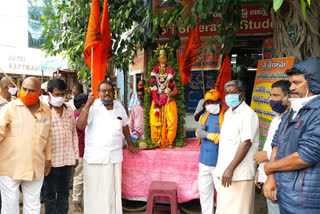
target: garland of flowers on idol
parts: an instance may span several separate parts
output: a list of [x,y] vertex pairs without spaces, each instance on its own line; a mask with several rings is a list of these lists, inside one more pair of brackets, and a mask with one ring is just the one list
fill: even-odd
[[161,99],[159,98],[158,91],[157,78],[159,75],[159,67],[160,63],[156,63],[158,64],[153,68],[151,72],[151,76],[149,81],[151,88],[151,90],[152,98],[155,104],[154,103],[154,108],[155,116],[159,116],[160,108],[163,105],[167,103],[168,99],[167,93],[172,92],[174,87],[174,82],[173,84],[174,78],[174,72],[173,68],[169,65],[168,66],[168,75],[166,80],[164,84],[166,85],[165,93],[163,95]]

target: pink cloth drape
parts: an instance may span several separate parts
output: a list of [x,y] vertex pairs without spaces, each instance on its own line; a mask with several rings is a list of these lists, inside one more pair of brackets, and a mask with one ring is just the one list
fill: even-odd
[[177,183],[178,199],[178,203],[182,203],[199,198],[198,184],[199,158],[200,146],[197,146],[197,139],[192,140],[186,140],[187,146],[182,148],[166,149],[142,150],[139,155],[130,154],[127,149],[123,149],[122,178],[122,195],[128,198],[134,198],[138,197],[147,199],[149,187],[152,181],[172,181]]

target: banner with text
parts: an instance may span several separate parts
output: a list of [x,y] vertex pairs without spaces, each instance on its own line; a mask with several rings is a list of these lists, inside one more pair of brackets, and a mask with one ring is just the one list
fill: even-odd
[[[263,8],[263,5],[242,5],[241,8],[241,16],[240,27],[239,31],[235,32],[236,35],[264,35],[273,33],[272,23],[272,19],[271,14],[266,12]],[[204,23],[199,25],[199,31],[201,37],[206,36],[219,35],[218,29],[219,25],[218,20],[222,19],[222,14],[214,14],[214,18],[213,21],[206,24]],[[155,0],[155,6],[154,4],[155,10],[154,8],[155,13],[163,12],[165,10],[171,10],[175,8],[174,5],[167,3],[159,3],[163,0]],[[162,34],[160,36],[161,39],[165,39],[174,34],[174,29],[173,25],[167,25],[163,30]],[[189,33],[191,30],[191,26],[186,26],[181,28],[179,32],[179,37],[181,38],[188,37]]]
[[294,63],[294,57],[289,57],[287,58],[278,58],[263,60],[259,60],[256,75],[252,96],[251,107],[257,114],[259,118],[259,129],[260,133],[259,138],[259,148],[262,149],[267,136],[270,124],[275,114],[269,105],[269,99],[270,95],[271,87],[273,83],[283,79],[288,79],[288,76],[284,72],[292,67]]
[[[203,57],[200,62],[197,60],[196,62],[192,64],[191,70],[202,70],[202,66],[203,66],[203,70],[210,70],[219,69],[221,66],[222,60],[222,56],[220,55],[215,55],[211,52],[209,53],[205,53]],[[219,44],[217,40],[211,40],[213,41],[209,44],[205,44],[208,39],[209,38],[201,38],[201,47],[204,48],[207,46],[212,45],[212,44],[217,46],[217,50],[219,50],[221,48],[221,44]],[[177,55],[178,61],[179,65],[181,63],[179,60],[180,60],[183,53],[185,47],[187,43],[187,39],[182,39],[181,42],[181,46],[177,51]]]

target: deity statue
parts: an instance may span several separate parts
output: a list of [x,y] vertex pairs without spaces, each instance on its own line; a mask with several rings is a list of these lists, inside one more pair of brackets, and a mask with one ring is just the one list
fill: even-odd
[[156,65],[151,72],[151,76],[149,81],[151,88],[152,101],[150,111],[150,118],[151,138],[152,142],[158,144],[159,147],[166,147],[173,148],[173,144],[175,140],[177,132],[178,120],[178,115],[177,106],[175,100],[175,96],[178,92],[175,81],[175,74],[173,68],[167,64],[168,56],[165,48],[168,46],[161,46],[159,45],[158,49],[160,49],[159,54],[159,61]]

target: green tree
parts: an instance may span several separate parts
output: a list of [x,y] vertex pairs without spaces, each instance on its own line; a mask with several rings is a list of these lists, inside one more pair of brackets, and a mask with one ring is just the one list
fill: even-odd
[[[53,3],[51,8],[45,8],[44,27],[43,37],[47,39],[47,43],[43,45],[43,49],[50,55],[54,55],[61,53],[68,57],[71,65],[71,70],[78,71],[78,77],[84,80],[88,80],[90,76],[89,68],[86,65],[83,58],[83,53],[91,4],[91,0],[61,0]],[[141,0],[134,0],[130,1],[120,0],[109,0],[109,15],[113,46],[114,58],[111,63],[117,67],[127,72],[129,62],[132,62],[134,57],[133,53],[136,53],[139,43],[141,48],[145,46],[150,46],[156,38],[155,33],[147,29],[150,24],[150,12],[149,1]],[[104,2],[100,0],[101,10]]]
[[90,0],[77,0],[73,1],[54,1],[50,7],[44,8],[44,16],[40,17],[45,20],[43,21],[44,30],[42,36],[48,41],[42,45],[47,54],[52,55],[61,54],[69,58],[71,70],[75,71],[79,71],[79,77],[84,80],[88,80],[90,72],[84,61],[83,57],[84,43],[85,45],[86,27],[90,10]]
[[314,0],[302,0],[298,1],[294,0],[274,0],[274,9],[272,13],[274,34],[274,38],[276,54],[279,57],[295,56],[297,62],[312,56],[320,57],[320,1]]
[[[175,31],[166,42],[175,49],[179,48],[181,43],[178,32],[182,28],[187,25],[193,28],[199,23],[209,24],[218,13],[222,17],[218,22],[218,41],[224,45],[220,53],[225,54],[227,49],[230,53],[236,38],[235,34],[240,28],[241,13],[240,6],[246,0],[190,0],[186,1],[167,0],[161,4],[175,4],[174,9],[160,13],[154,14],[152,0],[109,0],[109,15],[113,46],[114,58],[111,63],[123,71],[128,72],[128,66],[133,60],[138,48],[143,48],[148,53],[155,49],[164,28],[169,25],[174,27]],[[299,61],[311,56],[320,56],[319,27],[319,8],[320,2],[308,0],[264,0],[267,10],[271,10],[273,18],[275,49],[278,57],[295,56]],[[78,71],[79,79],[88,80],[90,76],[90,72],[83,59],[83,53],[88,21],[91,5],[91,0],[55,0],[52,5],[44,8],[43,24],[44,28],[43,37],[47,40],[43,47],[46,52],[51,55],[62,53],[69,58],[72,71]],[[216,46],[212,45],[202,49],[201,58],[205,52],[217,53]],[[272,2],[276,11],[272,10]],[[213,37],[206,42],[211,43]],[[101,0],[101,10],[103,4]]]
[[[114,58],[110,63],[127,72],[129,63],[133,61],[136,52],[138,48],[144,48],[148,52],[155,48],[157,44],[159,36],[166,25],[173,24],[176,30],[175,32],[168,40],[169,45],[175,49],[180,47],[180,39],[177,33],[184,25],[192,25],[193,28],[199,23],[209,23],[214,17],[214,13],[221,13],[222,18],[219,22],[219,31],[221,34],[218,39],[226,44],[221,51],[230,50],[235,39],[233,32],[239,30],[241,13],[240,11],[239,0],[214,0],[210,1],[196,0],[191,4],[187,4],[177,3],[173,0],[169,0],[164,3],[168,3],[172,2],[176,5],[175,9],[158,14],[153,14],[152,4],[153,0],[108,0],[110,25],[112,35]],[[79,78],[86,80],[90,77],[90,72],[83,59],[83,52],[87,27],[91,4],[90,0],[63,0],[54,2],[51,7],[44,8],[45,14],[42,18],[46,20],[43,22],[44,29],[43,36],[47,41],[42,47],[48,54],[53,55],[62,53],[69,58],[71,69],[78,72]],[[216,52],[215,45],[202,50]],[[188,15],[184,15],[185,11],[190,11]],[[100,1],[102,7],[104,2]]]

